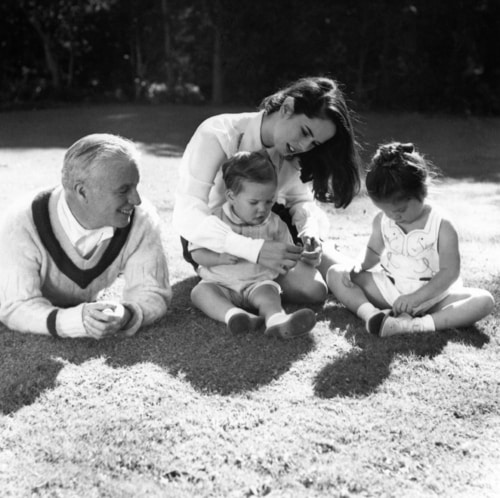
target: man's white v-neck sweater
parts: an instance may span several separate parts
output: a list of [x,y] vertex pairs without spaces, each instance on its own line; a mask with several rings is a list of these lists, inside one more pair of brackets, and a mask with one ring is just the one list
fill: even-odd
[[99,246],[89,259],[81,257],[69,240],[60,223],[57,212],[57,201],[62,192],[61,187],[49,192],[45,192],[33,199],[19,203],[5,215],[0,226],[0,321],[13,330],[49,335],[52,326],[60,337],[80,337],[86,335],[82,317],[83,303],[95,301],[99,292],[113,284],[120,274],[125,280],[121,302],[134,313],[122,334],[133,335],[141,326],[152,322],[165,314],[171,298],[167,264],[161,240],[158,217],[153,207],[146,201],[135,209],[133,217],[128,227],[116,230],[114,236]]

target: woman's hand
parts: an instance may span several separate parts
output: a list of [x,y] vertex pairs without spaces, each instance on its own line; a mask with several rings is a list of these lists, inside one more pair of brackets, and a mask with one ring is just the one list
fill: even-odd
[[311,266],[316,267],[321,263],[322,253],[322,246],[321,242],[314,237],[304,236],[303,241],[304,245],[302,254],[300,258],[302,262]]
[[257,262],[262,265],[277,271],[283,275],[296,265],[298,260],[301,258],[302,248],[296,245],[279,242],[269,241],[265,241],[259,254]]

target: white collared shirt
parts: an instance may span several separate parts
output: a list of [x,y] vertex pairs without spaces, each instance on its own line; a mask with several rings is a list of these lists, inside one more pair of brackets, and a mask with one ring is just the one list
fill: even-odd
[[57,208],[57,213],[62,226],[71,243],[82,257],[90,257],[98,246],[103,242],[113,237],[114,233],[114,228],[109,226],[96,229],[86,229],[80,224],[71,211],[68,205],[63,192],[60,196]]

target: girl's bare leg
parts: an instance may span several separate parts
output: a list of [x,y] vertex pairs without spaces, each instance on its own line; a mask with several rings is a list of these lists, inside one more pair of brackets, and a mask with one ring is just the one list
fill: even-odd
[[436,330],[441,330],[449,328],[457,328],[469,326],[488,315],[492,310],[494,306],[494,300],[491,294],[486,290],[474,288],[464,288],[448,296],[428,312],[431,316],[434,322]]

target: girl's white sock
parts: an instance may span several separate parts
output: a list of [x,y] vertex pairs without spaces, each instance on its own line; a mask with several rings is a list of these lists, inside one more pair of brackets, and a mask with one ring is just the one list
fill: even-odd
[[359,306],[355,314],[365,322],[373,315],[381,310],[377,308],[369,302],[366,302]]
[[418,319],[422,325],[424,331],[430,331],[428,332],[434,331],[436,330],[435,325],[435,324],[431,315],[429,314],[423,316],[418,318]]

